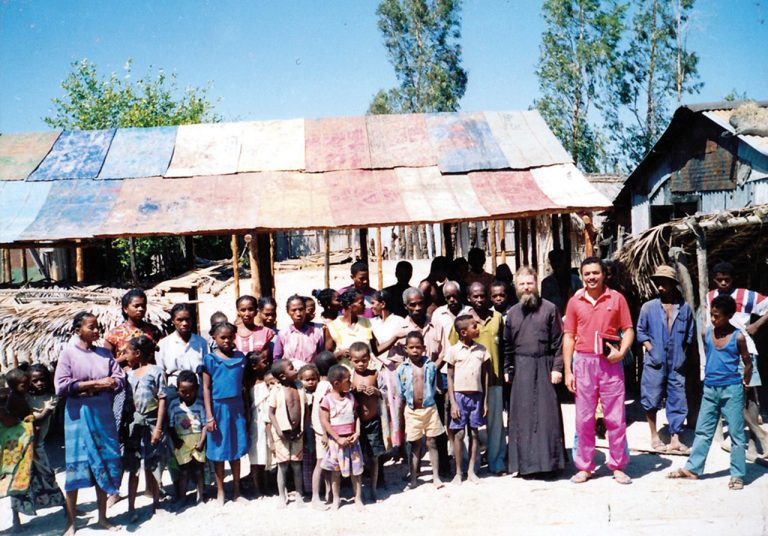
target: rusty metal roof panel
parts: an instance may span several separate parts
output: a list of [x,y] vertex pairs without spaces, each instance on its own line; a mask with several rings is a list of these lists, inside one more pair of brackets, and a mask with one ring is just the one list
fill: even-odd
[[18,236],[17,240],[25,241],[42,240],[60,240],[82,238],[90,238],[96,235],[105,219],[110,215],[122,185],[131,183],[133,181],[107,181],[74,179],[63,181],[54,181],[34,221]]
[[306,120],[305,129],[306,172],[322,172],[371,168],[371,158],[365,117],[343,117]]
[[424,114],[387,114],[383,115],[369,115],[365,117],[368,137],[370,145],[371,167],[375,169],[391,169],[397,167],[423,167],[434,166],[438,163],[435,150],[431,143],[427,129],[426,118]]
[[427,115],[427,126],[431,141],[436,150],[439,170],[444,173],[463,173],[476,170],[485,170],[504,169],[510,167],[507,159],[494,138],[489,125],[482,113],[441,113]]
[[81,131],[63,131],[54,144],[50,152],[35,171],[28,177],[27,181],[35,181],[81,179],[92,179],[98,176],[116,129],[103,129],[105,130]]
[[512,169],[528,169],[536,167],[557,164],[571,163],[572,159],[548,127],[538,111],[500,112],[483,112],[490,127],[492,133],[508,162],[508,167]]
[[238,165],[238,172],[279,171],[303,170],[305,166],[305,140],[304,119],[292,119],[294,120],[257,121],[240,123],[241,127],[241,148]]
[[117,129],[98,178],[103,179],[119,179],[158,176],[162,175],[167,171],[174,150],[177,127],[169,127],[135,128],[125,128]]
[[240,152],[240,142],[241,128],[239,123],[219,123],[211,124],[182,125],[178,128],[173,156],[169,167],[163,176],[170,177],[190,177],[204,175],[232,174],[237,172]]
[[59,130],[48,132],[4,135],[0,136],[0,181],[23,181],[33,172],[48,154],[61,133]]

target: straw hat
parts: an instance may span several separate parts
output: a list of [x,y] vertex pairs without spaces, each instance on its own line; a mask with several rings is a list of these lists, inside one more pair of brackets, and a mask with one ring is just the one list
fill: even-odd
[[655,272],[651,277],[651,279],[663,278],[670,279],[679,285],[679,281],[677,276],[676,271],[672,266],[662,265],[657,268]]

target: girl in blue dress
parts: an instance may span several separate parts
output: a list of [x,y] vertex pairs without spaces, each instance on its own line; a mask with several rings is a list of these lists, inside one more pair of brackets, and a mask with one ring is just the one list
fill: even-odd
[[235,349],[236,327],[229,323],[219,323],[212,328],[211,335],[217,347],[215,351],[206,355],[204,359],[203,382],[203,394],[205,407],[208,417],[206,428],[208,433],[206,457],[214,463],[215,477],[217,488],[217,502],[223,506],[225,500],[223,484],[224,476],[224,461],[229,462],[233,478],[233,501],[240,500],[240,459],[248,452],[249,446],[244,398],[243,379],[247,360],[244,354]]

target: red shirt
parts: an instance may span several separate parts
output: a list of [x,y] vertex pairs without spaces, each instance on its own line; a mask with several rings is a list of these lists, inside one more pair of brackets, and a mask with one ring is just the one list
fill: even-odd
[[625,298],[618,292],[607,287],[604,292],[597,298],[595,305],[588,299],[585,289],[579,289],[567,303],[563,332],[574,335],[576,340],[575,351],[585,353],[602,354],[604,337],[612,341],[618,340],[618,329],[625,330],[633,328],[630,312]]

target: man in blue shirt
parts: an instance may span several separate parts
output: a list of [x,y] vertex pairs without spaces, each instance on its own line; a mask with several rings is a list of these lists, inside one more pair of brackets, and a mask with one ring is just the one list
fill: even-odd
[[[642,307],[637,325],[637,340],[643,345],[645,352],[641,382],[641,404],[645,411],[651,434],[651,449],[661,452],[687,454],[689,449],[678,440],[687,414],[687,405],[685,393],[685,378],[681,371],[685,362],[687,348],[693,341],[695,333],[695,323],[691,308],[683,299],[677,287],[679,282],[674,268],[661,265],[651,277],[660,296],[645,303]],[[664,391],[666,391],[666,413],[672,442],[667,446],[659,438],[656,419],[657,411],[661,408]]]

